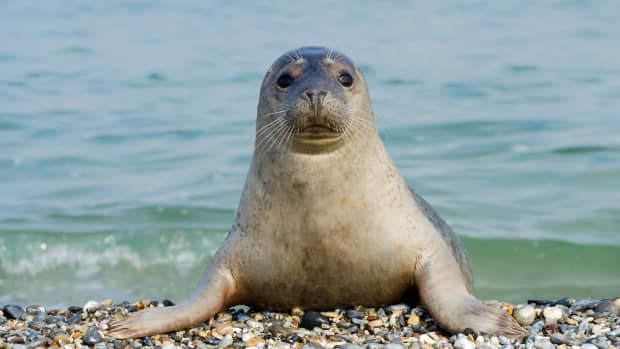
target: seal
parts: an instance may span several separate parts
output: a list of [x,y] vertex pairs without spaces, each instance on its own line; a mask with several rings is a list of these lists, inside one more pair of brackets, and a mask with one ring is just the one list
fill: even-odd
[[286,53],[276,60],[266,74],[262,83],[257,112],[255,146],[252,161],[232,229],[205,272],[193,296],[182,304],[165,308],[151,308],[133,313],[124,320],[111,324],[107,334],[119,338],[141,337],[185,328],[207,320],[230,305],[245,304],[275,310],[286,310],[296,307],[315,310],[358,305],[375,306],[393,304],[409,298],[418,300],[442,328],[453,334],[468,329],[518,338],[526,333],[507,312],[484,304],[472,295],[472,274],[467,252],[453,231],[426,201],[409,188],[388,154],[378,134],[365,79],[354,63],[343,54],[321,47],[304,47]]

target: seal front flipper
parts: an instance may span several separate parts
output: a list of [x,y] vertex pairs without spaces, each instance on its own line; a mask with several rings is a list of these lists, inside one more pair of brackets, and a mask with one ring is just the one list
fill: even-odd
[[444,250],[433,251],[431,255],[419,257],[416,264],[415,279],[422,306],[428,311],[439,326],[451,333],[459,333],[468,328],[481,332],[515,338],[519,338],[524,336],[528,333],[521,327],[511,315],[501,309],[488,306],[477,299],[468,291],[459,267],[455,260],[447,255],[448,251]]
[[236,290],[235,281],[231,271],[212,264],[204,274],[199,286],[193,297],[181,304],[164,308],[150,308],[133,313],[126,319],[112,323],[106,334],[119,339],[136,338],[169,332],[193,326],[210,318],[225,307],[233,303]]

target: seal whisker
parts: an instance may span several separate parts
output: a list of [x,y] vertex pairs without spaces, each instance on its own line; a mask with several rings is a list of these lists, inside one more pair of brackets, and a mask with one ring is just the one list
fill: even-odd
[[287,149],[289,148],[290,144],[290,142],[295,132],[294,128],[293,127],[289,127],[289,131],[287,132],[286,139],[284,143],[284,148]]
[[273,115],[287,112],[290,108],[289,108],[279,111],[268,113],[263,115],[265,116],[269,116]]
[[360,118],[354,117],[353,117],[349,119],[359,127],[361,127],[368,131],[370,131],[374,132],[374,128],[365,120]]
[[354,122],[353,118],[348,118],[347,121],[348,125],[347,130],[348,130],[350,134],[350,138],[353,140],[360,139],[362,139],[361,133],[359,132],[357,123],[354,123]]
[[269,122],[262,126],[256,131],[257,135],[264,131],[263,130],[267,129],[273,125],[279,122],[280,118],[277,118]]
[[285,123],[281,123],[274,129],[272,133],[270,133],[268,139],[270,140],[265,144],[266,148],[260,150],[261,154],[265,154],[269,152],[273,147],[275,144],[281,133],[287,129],[288,125]]
[[258,130],[257,131],[257,136],[270,129],[270,128],[274,127],[283,122],[284,121],[280,118],[278,118],[269,123],[264,125]]
[[333,59],[332,55],[334,50],[332,49],[334,48],[330,48],[327,53],[326,58],[330,60],[334,60]]
[[280,125],[271,130],[272,131],[265,135],[255,147],[255,151],[257,154],[261,154],[266,151],[266,146],[270,143],[274,136],[274,133],[280,130],[280,129],[284,126]]
[[286,146],[282,147],[283,144],[286,145],[286,142],[284,142],[290,132],[291,128],[292,127],[286,127],[285,131],[283,132],[281,136],[279,136],[279,139],[276,145],[276,147],[281,148],[279,149],[287,148],[285,147]]
[[273,128],[285,122],[286,122],[286,120],[278,118],[260,128],[256,133],[255,139],[256,139],[260,138],[263,134],[268,132]]
[[271,140],[276,132],[282,128],[286,126],[284,122],[280,122],[276,124],[276,125],[269,129],[269,132],[264,133],[260,140],[258,142],[255,146],[255,152],[258,153],[262,153],[266,144]]
[[[350,136],[349,123],[348,119],[345,119],[340,129],[342,130],[341,133],[343,140],[343,144],[348,144],[352,141]],[[346,147],[343,146],[338,149],[337,150],[338,153],[344,152],[346,148]]]
[[280,142],[281,139],[290,128],[291,127],[287,124],[283,124],[283,125],[277,132],[274,136],[272,142],[270,143],[268,151],[270,151],[276,147],[279,146]]

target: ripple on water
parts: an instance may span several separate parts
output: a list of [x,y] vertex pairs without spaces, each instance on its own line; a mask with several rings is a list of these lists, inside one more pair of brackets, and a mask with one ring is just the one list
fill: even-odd
[[515,74],[531,74],[539,72],[539,67],[534,65],[509,65],[507,68],[508,71]]
[[445,95],[451,98],[470,98],[475,99],[487,97],[488,93],[480,86],[475,85],[470,83],[462,82],[450,82],[442,85],[442,90]]
[[80,55],[90,55],[95,53],[93,49],[86,46],[72,45],[66,47],[61,50],[61,52],[65,54]]
[[552,153],[560,155],[580,155],[592,153],[607,152],[618,152],[620,149],[619,147],[595,146],[582,145],[584,146],[571,146],[563,147],[551,150]]

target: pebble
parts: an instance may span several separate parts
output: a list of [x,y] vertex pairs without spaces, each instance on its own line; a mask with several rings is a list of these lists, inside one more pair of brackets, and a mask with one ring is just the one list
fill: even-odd
[[595,337],[597,338],[590,339],[589,342],[594,345],[599,349],[608,349],[609,347],[609,345],[606,339],[602,337]]
[[347,310],[346,312],[346,316],[350,318],[356,318],[361,319],[365,317],[365,313],[354,310]]
[[595,345],[588,343],[585,344],[581,345],[581,349],[599,349]]
[[582,311],[593,308],[600,302],[599,300],[587,299],[582,299],[584,300],[579,300],[575,302],[572,307],[575,311]]
[[534,347],[538,349],[553,349],[554,347],[552,343],[550,342],[549,338],[539,336],[538,338],[537,336],[534,342]]
[[562,305],[566,307],[569,307],[575,304],[576,300],[572,298],[566,297],[565,298],[561,298],[557,300],[552,304],[555,305]]
[[598,313],[609,313],[613,315],[620,315],[619,312],[619,308],[615,305],[613,301],[609,300],[606,300],[601,302],[595,307],[595,311]]
[[559,307],[555,306],[548,306],[543,309],[543,315],[545,319],[545,325],[549,325],[557,323],[562,317],[563,316],[563,312],[562,311]]
[[405,347],[403,345],[394,343],[389,343],[382,348],[385,349],[405,349]]
[[319,313],[315,311],[308,311],[304,313],[300,326],[307,329],[312,329],[316,327],[320,328],[322,324],[328,324],[329,322],[328,320]]
[[534,307],[530,305],[519,305],[513,312],[513,317],[516,319],[518,323],[524,326],[527,326],[532,324],[536,318],[536,312]]
[[100,342],[103,338],[103,336],[95,329],[91,329],[86,332],[82,339],[83,343],[87,344],[88,345],[93,345]]
[[67,323],[73,325],[79,323],[82,319],[82,318],[81,314],[73,314],[68,320],[67,318]]
[[420,320],[419,316],[414,313],[411,313],[407,321],[407,325],[412,326],[418,325],[420,321]]
[[101,307],[100,303],[96,301],[92,300],[90,300],[83,306],[83,310],[89,313],[93,313]]
[[338,345],[334,348],[339,349],[363,349],[365,348],[358,345],[348,343],[346,344]]
[[301,349],[325,349],[325,347],[317,343],[309,343],[301,347]]
[[5,305],[2,309],[2,310],[5,316],[9,319],[20,319],[25,312],[25,311],[21,306],[17,305]]
[[221,349],[224,348],[231,346],[233,343],[233,339],[231,335],[229,334],[225,336],[224,336],[220,342],[219,343],[217,347]]
[[544,327],[544,321],[541,320],[536,322],[530,327],[529,331],[529,335],[532,336],[537,334],[541,332]]
[[31,315],[36,315],[41,312],[47,314],[46,310],[43,306],[39,305],[31,305],[26,307],[26,313],[30,314]]
[[455,342],[454,343],[454,348],[457,349],[473,349],[476,347],[473,342],[472,342],[466,338],[468,337],[463,336],[459,336]]
[[[238,348],[247,347],[259,349],[273,348],[299,349],[303,347],[311,349],[323,348],[356,349],[364,348],[387,349],[431,349],[579,349],[580,344],[586,349],[620,349],[618,338],[620,331],[620,320],[617,315],[604,310],[613,305],[616,299],[608,301],[593,300],[577,301],[569,299],[543,305],[528,304],[515,307],[512,314],[518,322],[525,308],[533,317],[525,327],[529,332],[529,337],[515,340],[501,336],[491,336],[466,328],[463,334],[449,336],[438,328],[430,316],[420,307],[413,308],[401,304],[379,308],[330,309],[322,313],[297,309],[289,313],[283,313],[264,311],[256,312],[248,308],[235,307],[220,313],[214,319],[190,329],[134,340],[118,340],[102,335],[110,322],[120,319],[138,308],[163,307],[165,302],[138,301],[134,303],[124,302],[116,304],[110,300],[88,304],[68,310],[52,310],[48,312],[36,305],[27,307],[17,320],[9,316],[6,305],[0,313],[0,344],[1,349],[12,348],[31,348],[55,346],[64,349],[92,347],[96,349],[138,349],[144,347],[157,347],[163,349],[179,348],[222,349],[228,347]],[[560,317],[552,323],[547,323],[554,317],[551,309],[558,309]]]
[[82,312],[83,308],[78,306],[69,306],[68,309],[69,312],[76,313],[80,313]]

